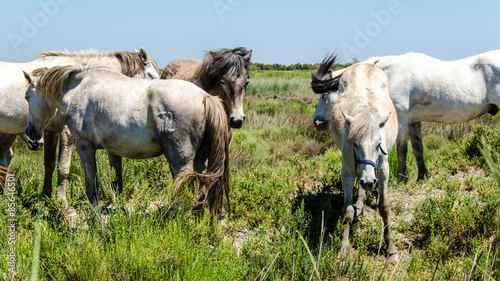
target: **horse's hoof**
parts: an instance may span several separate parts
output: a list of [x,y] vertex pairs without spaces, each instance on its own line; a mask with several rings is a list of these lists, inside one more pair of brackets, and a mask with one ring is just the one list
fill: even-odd
[[428,179],[432,178],[430,177],[432,176],[428,173],[424,173],[426,174],[418,175],[417,180],[417,182]]
[[355,222],[359,221],[363,213],[363,207],[362,209],[354,208],[354,218],[353,222]]
[[393,253],[395,254],[389,254],[388,258],[387,259],[388,262],[397,262],[399,259],[399,254],[397,253]]
[[398,182],[406,184],[408,181],[408,177],[407,175],[399,174],[397,176],[397,180]]

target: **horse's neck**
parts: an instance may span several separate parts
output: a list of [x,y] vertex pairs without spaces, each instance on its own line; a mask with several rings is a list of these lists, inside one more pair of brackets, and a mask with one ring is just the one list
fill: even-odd
[[69,80],[69,85],[68,90],[64,93],[60,95],[56,101],[55,105],[58,111],[62,112],[65,117],[65,115],[73,98],[77,91],[76,90],[81,83],[83,79],[81,78],[79,74],[77,74]]

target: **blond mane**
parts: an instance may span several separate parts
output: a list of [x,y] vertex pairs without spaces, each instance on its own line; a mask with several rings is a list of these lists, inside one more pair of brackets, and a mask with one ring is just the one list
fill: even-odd
[[36,84],[35,86],[39,89],[42,94],[43,95],[54,102],[68,90],[71,75],[81,72],[85,68],[82,66],[75,66],[71,65],[69,66],[57,66],[49,69],[43,68],[36,69],[30,74],[35,78]]
[[72,75],[85,71],[102,68],[111,70],[120,73],[115,69],[107,66],[79,65],[69,65],[65,66],[58,66],[50,68],[45,67],[36,69],[30,74],[34,78],[33,82],[38,89],[40,90],[41,94],[53,102],[57,101],[58,99],[68,91],[70,80]]
[[[115,58],[119,61],[122,67],[122,73],[128,76],[133,76],[134,73],[138,73],[145,70],[145,66],[139,52],[117,51],[109,51],[99,52],[93,49],[88,50],[74,52],[64,51],[65,52],[58,51],[47,51],[38,55],[36,59],[42,59],[50,57],[60,57],[81,58],[83,59],[104,57]],[[156,71],[159,72],[158,66],[152,57],[148,55],[148,57],[153,65]]]

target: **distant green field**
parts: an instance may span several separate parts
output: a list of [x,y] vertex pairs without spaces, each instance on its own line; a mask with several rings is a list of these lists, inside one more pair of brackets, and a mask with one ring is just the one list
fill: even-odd
[[[27,280],[31,273],[35,253],[39,254],[38,275],[41,280],[262,280],[308,280],[319,275],[322,280],[432,280],[467,280],[472,273],[470,280],[500,280],[499,227],[500,194],[499,185],[477,146],[483,135],[495,163],[500,163],[500,132],[497,118],[486,117],[461,125],[424,125],[425,158],[432,178],[416,183],[416,164],[410,148],[408,159],[410,180],[407,184],[397,183],[391,173],[389,191],[392,208],[392,229],[401,258],[399,262],[385,265],[385,244],[379,249],[382,222],[376,210],[376,198],[370,193],[363,217],[352,228],[353,249],[345,261],[338,258],[343,226],[341,215],[343,196],[340,180],[341,154],[333,145],[329,132],[317,132],[311,124],[318,97],[310,89],[311,71],[252,71],[245,103],[246,121],[242,129],[235,130],[230,148],[232,214],[223,224],[211,223],[207,213],[200,219],[191,213],[196,197],[195,189],[187,187],[172,197],[172,181],[168,165],[164,157],[145,160],[124,159],[124,194],[117,198],[109,186],[114,173],[109,169],[106,152],[99,151],[98,156],[101,208],[92,210],[85,197],[83,169],[75,151],[73,158],[68,189],[69,204],[78,215],[70,219],[61,203],[54,199],[39,199],[38,194],[43,183],[43,153],[28,151],[20,140],[14,144],[15,155],[11,167],[15,172],[15,263],[15,280]],[[9,196],[0,196],[0,280],[9,280],[10,229]],[[388,153],[391,171],[398,169],[395,148]],[[37,227],[40,234],[39,251],[34,242]],[[322,224],[326,228],[321,248],[319,244]],[[314,270],[320,252],[317,274]]]

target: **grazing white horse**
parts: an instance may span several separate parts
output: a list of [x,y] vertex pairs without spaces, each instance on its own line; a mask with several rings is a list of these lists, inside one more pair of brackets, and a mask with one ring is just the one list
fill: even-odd
[[[384,223],[384,235],[387,245],[387,256],[392,260],[397,259],[397,252],[389,225],[390,207],[386,194],[389,176],[389,169],[387,151],[391,149],[396,140],[398,127],[395,109],[389,96],[388,81],[387,77],[382,70],[372,65],[366,64],[359,64],[350,68],[334,79],[327,78],[327,71],[334,62],[335,58],[331,56],[323,61],[321,66],[314,76],[313,89],[322,96],[317,106],[329,112],[331,119],[329,120],[334,142],[342,150],[342,162],[341,177],[344,194],[343,214],[347,224],[344,230],[342,241],[342,252],[344,255],[349,248],[349,236],[350,226],[355,218],[361,214],[366,196],[365,191],[378,186],[379,199],[378,208]],[[356,178],[359,178],[358,199],[353,205],[353,189]],[[334,90],[333,95],[328,93]]]
[[[418,179],[424,179],[429,173],[424,162],[422,141],[421,122],[431,122],[453,124],[466,122],[472,119],[487,113],[494,115],[498,112],[500,104],[500,50],[496,50],[454,61],[442,61],[420,53],[410,53],[398,56],[373,57],[363,62],[376,65],[384,71],[388,77],[390,83],[389,92],[398,115],[399,131],[397,142],[398,168],[398,180],[407,181],[407,171],[406,160],[408,139],[411,140],[412,149],[418,165]],[[322,118],[319,111],[315,119],[319,129],[328,125],[321,122],[327,118]],[[333,78],[341,74],[346,69],[331,73]]]
[[[36,60],[26,63],[14,63],[0,62],[0,109],[0,166],[8,167],[13,154],[11,148],[17,134],[23,134],[28,120],[28,104],[25,99],[26,81],[23,75],[23,71],[29,72],[39,68],[82,63],[92,65],[106,65],[114,68],[131,77],[138,78],[144,78],[159,79],[158,66],[142,47],[139,52],[116,51],[110,52],[97,52],[92,50],[74,53],[66,52],[50,51],[40,54]],[[60,135],[58,174],[57,198],[67,204],[66,193],[66,186],[70,165],[73,140],[66,128]],[[55,131],[48,127],[44,135],[44,152],[45,176],[43,190],[43,194],[50,197],[52,193],[52,177],[56,164],[56,148],[59,135],[59,131]]]
[[191,173],[196,173],[207,188],[208,198],[212,213],[220,213],[222,209],[222,199],[224,191],[228,200],[229,182],[229,162],[228,158],[229,128],[224,107],[219,98],[211,96],[192,83],[180,80],[158,80],[132,79],[108,68],[83,68],[79,66],[63,66],[40,71],[36,69],[32,75],[24,74],[30,85],[26,92],[26,98],[29,104],[29,118],[25,133],[32,139],[40,139],[41,135],[56,112],[61,112],[54,119],[66,122],[75,139],[76,148],[81,160],[85,175],[86,194],[92,204],[98,204],[98,195],[97,172],[95,154],[97,149],[106,149],[113,167],[121,174],[121,158],[146,159],[164,154],[170,166],[177,188]]

